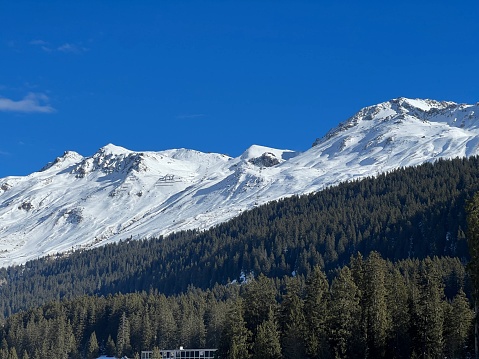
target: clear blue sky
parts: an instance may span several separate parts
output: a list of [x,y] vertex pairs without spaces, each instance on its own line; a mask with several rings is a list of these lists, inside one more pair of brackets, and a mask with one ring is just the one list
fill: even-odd
[[428,98],[466,103],[479,102],[479,1],[229,1],[89,1],[39,1],[5,0],[0,3],[0,177],[30,174],[69,149],[88,157],[109,142],[135,151],[158,150],[182,147],[237,156],[252,144],[303,151],[308,149],[315,140],[363,107],[398,97]]

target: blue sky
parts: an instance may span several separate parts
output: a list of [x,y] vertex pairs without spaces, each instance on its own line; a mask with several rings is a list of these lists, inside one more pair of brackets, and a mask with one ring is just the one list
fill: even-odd
[[0,176],[30,174],[69,149],[88,157],[109,142],[136,151],[159,150],[182,147],[237,156],[252,144],[303,151],[308,149],[315,140],[362,108],[397,97],[428,98],[466,103],[478,103],[479,33],[479,1],[471,1],[218,1],[47,1],[4,0],[0,4]]

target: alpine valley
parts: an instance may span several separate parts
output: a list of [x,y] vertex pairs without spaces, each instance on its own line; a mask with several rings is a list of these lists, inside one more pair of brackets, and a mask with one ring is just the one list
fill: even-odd
[[91,248],[122,240],[149,238],[187,229],[203,230],[228,220],[247,210],[274,200],[319,191],[346,181],[373,176],[399,168],[413,166],[443,158],[468,157],[479,154],[479,104],[472,105],[414,99],[400,98],[365,108],[316,141],[310,149],[302,152],[252,145],[241,156],[234,158],[222,154],[204,153],[187,149],[177,149],[154,152],[135,152],[110,144],[100,149],[92,157],[84,157],[77,153],[68,151],[40,170],[25,177],[8,177],[0,179],[0,266],[5,267],[48,255],[84,248]]

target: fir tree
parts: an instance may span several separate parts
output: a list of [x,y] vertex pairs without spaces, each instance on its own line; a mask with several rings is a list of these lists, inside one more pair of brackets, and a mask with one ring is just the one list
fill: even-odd
[[280,335],[276,321],[272,309],[270,309],[269,314],[267,320],[260,324],[256,331],[257,332],[255,340],[253,346],[253,359],[281,359],[281,352]]
[[284,358],[306,358],[305,339],[306,331],[303,302],[299,295],[299,283],[296,279],[287,284],[287,290],[281,305],[281,321],[283,325],[282,334],[282,345]]
[[245,314],[244,314],[248,329],[254,334],[259,325],[263,322],[268,319],[268,315],[271,308],[274,309],[276,305],[276,289],[272,280],[261,274],[255,279],[251,280],[246,286],[245,292],[243,296],[244,300]]
[[116,346],[114,341],[111,336],[112,335],[109,335],[106,344],[106,354],[111,357],[115,356],[116,352]]
[[360,315],[361,311],[360,302],[359,290],[353,279],[351,271],[346,265],[339,272],[336,278],[333,279],[331,286],[331,299],[328,318],[329,337],[332,353],[335,358],[354,358],[356,353],[360,357],[362,352],[357,349],[362,347],[357,343],[359,340],[357,336],[360,326]]
[[377,358],[384,357],[386,349],[386,341],[390,324],[389,314],[387,304],[387,294],[385,282],[385,277],[386,271],[385,262],[377,252],[372,252],[369,256],[365,264],[364,270],[363,295],[363,312],[365,316],[365,322],[367,337],[368,351],[371,356]]
[[123,356],[128,355],[131,347],[130,340],[130,325],[125,312],[123,312],[120,321],[117,333],[117,353],[119,357]]
[[471,309],[468,299],[461,288],[459,292],[454,298],[450,305],[446,301],[445,305],[449,306],[445,316],[444,325],[445,339],[445,353],[447,356],[452,358],[467,357],[472,353],[473,349],[468,340],[470,336],[473,325],[474,313]]
[[476,314],[474,323],[475,327],[475,332],[474,336],[475,340],[475,355],[476,359],[479,358],[479,320],[478,316],[479,302],[479,192],[476,192],[470,201],[468,201],[466,209],[467,213],[467,240],[469,249],[470,259],[468,266],[468,270],[472,285],[472,291],[474,302],[474,311]]
[[97,339],[96,334],[95,332],[92,332],[89,339],[87,347],[87,356],[89,359],[93,359],[98,357],[99,353],[99,347]]
[[329,355],[329,349],[327,327],[327,323],[329,300],[329,285],[326,277],[323,271],[317,265],[308,278],[306,284],[306,293],[304,305],[304,314],[306,322],[306,342],[307,352],[310,358],[327,358]]
[[153,349],[152,355],[152,359],[162,359],[161,354],[159,348],[155,346]]
[[250,353],[251,343],[250,345],[251,333],[247,328],[244,319],[243,299],[239,298],[233,304],[227,315],[225,327],[220,343],[218,352],[221,357],[227,359],[247,359],[251,357]]

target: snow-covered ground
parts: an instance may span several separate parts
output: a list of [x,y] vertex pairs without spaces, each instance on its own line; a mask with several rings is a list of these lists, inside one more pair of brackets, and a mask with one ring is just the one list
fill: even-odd
[[313,147],[301,153],[253,145],[238,157],[232,158],[225,155],[185,149],[177,149],[155,152],[134,152],[111,144],[101,148],[94,156],[86,158],[74,152],[67,152],[40,171],[24,177],[8,177],[0,179],[0,266],[23,263],[34,258],[81,248],[88,248],[123,239],[135,239],[161,235],[184,229],[205,229],[222,222],[258,205],[288,196],[316,191],[343,181],[373,175],[400,167],[416,165],[439,158],[466,157],[479,154],[479,119],[478,105],[459,105],[452,102],[400,98],[365,108],[314,143]]

